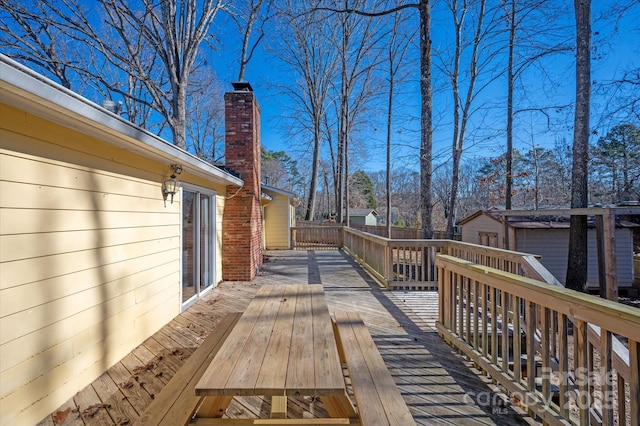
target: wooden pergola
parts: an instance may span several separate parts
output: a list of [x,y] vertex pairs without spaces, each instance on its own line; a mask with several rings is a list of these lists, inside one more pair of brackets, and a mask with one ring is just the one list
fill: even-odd
[[629,206],[613,207],[571,208],[537,210],[507,210],[501,212],[505,229],[505,248],[510,249],[508,226],[508,217],[519,216],[539,217],[544,216],[591,216],[595,217],[597,246],[600,296],[618,302],[618,291],[615,236],[615,225],[617,216],[640,215],[640,207]]

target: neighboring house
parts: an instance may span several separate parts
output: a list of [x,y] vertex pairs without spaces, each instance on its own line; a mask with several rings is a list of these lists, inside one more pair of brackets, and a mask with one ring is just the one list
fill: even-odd
[[[203,161],[9,59],[0,54],[0,425],[36,424],[135,348],[221,280],[252,280],[262,263],[263,244],[285,248],[290,233],[277,214],[267,213],[289,203],[287,194],[274,188],[263,188],[273,198],[264,208],[264,238],[260,178],[259,108],[250,87],[236,87],[225,96],[227,143],[225,155],[231,173]],[[163,183],[174,173],[181,186],[175,195],[163,194]]]
[[349,209],[349,221],[350,225],[357,226],[365,225],[368,226],[373,226],[377,225],[377,217],[380,215],[373,209]]
[[[569,236],[569,216],[537,217],[532,215],[532,217],[508,216],[508,231],[511,250],[539,255],[541,263],[561,282],[565,282],[568,258]],[[504,248],[505,229],[501,210],[493,209],[484,211],[478,211],[459,222],[463,242],[499,248]],[[618,285],[620,288],[631,287],[633,283],[633,228],[639,226],[632,223],[617,220],[615,233],[617,272]],[[589,217],[588,227],[588,288],[597,289],[599,285],[596,233],[593,217]]]
[[294,207],[295,196],[293,193],[262,184],[262,188],[264,229],[264,247],[267,249],[289,249],[292,247],[290,227],[295,226],[295,205]]

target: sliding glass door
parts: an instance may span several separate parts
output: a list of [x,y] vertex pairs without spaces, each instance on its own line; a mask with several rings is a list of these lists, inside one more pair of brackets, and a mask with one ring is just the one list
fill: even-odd
[[196,300],[202,292],[211,287],[215,282],[215,239],[214,194],[196,188],[184,187],[182,193],[182,268],[182,300],[183,304]]

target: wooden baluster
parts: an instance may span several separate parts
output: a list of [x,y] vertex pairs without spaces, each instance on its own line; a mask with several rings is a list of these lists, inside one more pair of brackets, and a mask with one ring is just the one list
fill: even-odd
[[477,352],[479,349],[479,297],[480,283],[474,280],[473,283],[473,343],[473,347]]
[[505,373],[508,371],[509,355],[509,317],[508,300],[510,296],[505,290],[501,290],[501,336],[502,340],[501,345],[502,365],[502,369]]
[[569,386],[568,344],[568,331],[567,316],[563,314],[558,314],[558,359],[560,379],[559,388],[560,393],[559,397],[560,411],[561,416],[566,419],[569,418]]
[[589,383],[588,356],[587,324],[583,321],[575,319],[573,329],[575,353],[574,360],[574,370],[576,379],[576,383],[578,387],[577,404],[579,412],[579,422],[583,425],[588,425],[590,416],[589,411],[591,403],[591,396]]
[[630,392],[630,410],[631,424],[636,425],[640,424],[640,343],[629,339],[630,378],[629,382]]
[[604,426],[609,426],[613,425],[613,411],[612,406],[613,402],[612,387],[612,382],[613,378],[612,371],[612,337],[611,332],[601,327],[600,354],[600,375],[601,383],[602,405],[602,421]]
[[497,365],[498,351],[498,343],[497,316],[498,312],[497,305],[497,290],[493,287],[491,287],[491,302],[490,306],[491,316],[491,357],[493,364]]
[[471,288],[473,284],[472,280],[467,278],[465,288],[465,298],[464,305],[466,309],[465,312],[465,339],[467,343],[471,343],[471,309],[472,311],[471,302]]
[[457,331],[458,336],[462,339],[464,339],[463,331],[464,327],[464,309],[463,304],[464,300],[464,286],[467,278],[463,276],[459,276],[457,284],[457,297],[458,307]]
[[543,306],[541,313],[541,345],[542,367],[542,373],[541,377],[542,381],[542,398],[545,404],[546,405],[550,405],[551,390],[550,377],[551,379],[550,346],[550,340],[549,336],[550,332],[550,310]]
[[527,347],[527,389],[531,392],[535,392],[536,365],[535,361],[536,345],[535,341],[536,323],[536,313],[537,307],[533,302],[527,301],[527,307],[528,311],[527,320],[527,333],[526,337]]
[[488,349],[489,333],[489,318],[488,303],[489,291],[487,285],[481,282],[482,305],[482,309],[481,313],[482,317],[482,354],[486,359],[489,353]]
[[521,381],[521,331],[520,329],[521,325],[520,309],[521,301],[521,297],[514,297],[513,316],[513,376],[515,381],[519,384]]

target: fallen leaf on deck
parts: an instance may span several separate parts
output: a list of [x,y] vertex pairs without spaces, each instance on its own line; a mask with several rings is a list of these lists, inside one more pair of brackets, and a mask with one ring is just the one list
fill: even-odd
[[67,418],[71,412],[71,408],[67,408],[66,410],[62,411],[58,411],[54,413],[52,417],[55,424],[59,424],[64,423]]
[[94,404],[82,411],[82,417],[86,416],[91,417],[95,416],[100,410],[100,409],[104,409],[111,408],[111,406],[112,405],[99,403],[100,404]]

